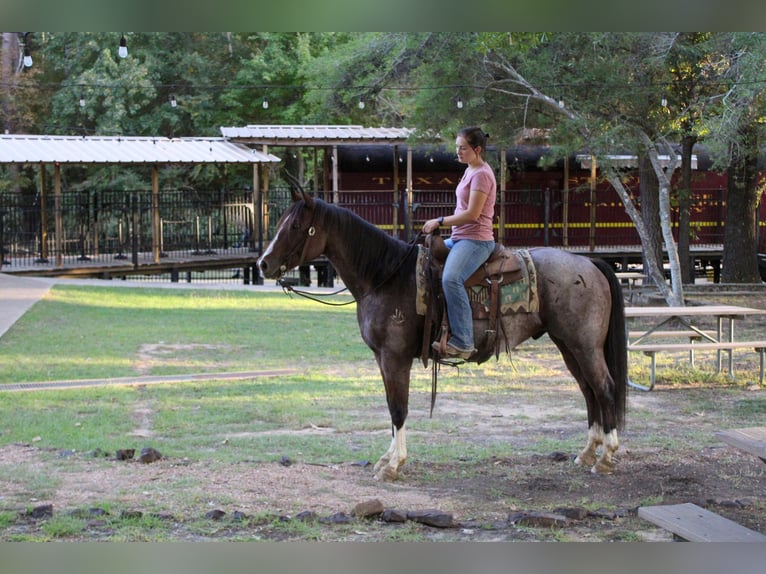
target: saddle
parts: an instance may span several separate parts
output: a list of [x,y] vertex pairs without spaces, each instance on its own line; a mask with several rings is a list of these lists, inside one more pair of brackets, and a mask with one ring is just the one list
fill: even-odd
[[[499,356],[501,338],[497,337],[497,330],[502,327],[501,316],[510,312],[536,310],[536,298],[525,295],[532,303],[506,304],[502,288],[527,280],[522,287],[525,294],[531,291],[530,287],[534,282],[534,272],[530,273],[531,260],[526,252],[522,256],[520,251],[510,249],[498,244],[490,256],[465,282],[474,320],[487,320],[487,327],[482,338],[477,332],[475,343],[478,352],[469,360],[481,363],[489,359],[492,355]],[[421,357],[426,367],[431,353],[431,343],[438,339],[443,349],[449,336],[449,328],[446,310],[446,305],[441,286],[443,268],[449,251],[440,235],[431,235],[426,238],[425,261],[422,272],[426,279],[426,287],[430,294],[426,297],[424,331]]]

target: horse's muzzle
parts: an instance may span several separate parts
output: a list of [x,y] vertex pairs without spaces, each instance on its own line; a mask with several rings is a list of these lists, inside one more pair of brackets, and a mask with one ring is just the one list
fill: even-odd
[[286,270],[286,266],[282,265],[278,266],[270,264],[265,255],[258,260],[257,264],[262,273],[264,277],[271,279],[280,278],[284,274]]

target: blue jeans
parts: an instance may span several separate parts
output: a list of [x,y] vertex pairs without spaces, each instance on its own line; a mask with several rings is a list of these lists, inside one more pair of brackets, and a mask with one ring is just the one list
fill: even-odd
[[454,241],[450,238],[444,242],[450,249],[443,271],[442,284],[446,302],[451,335],[449,344],[461,350],[470,350],[474,348],[474,339],[472,315],[469,300],[464,285],[465,281],[485,262],[494,250],[495,242],[463,239]]

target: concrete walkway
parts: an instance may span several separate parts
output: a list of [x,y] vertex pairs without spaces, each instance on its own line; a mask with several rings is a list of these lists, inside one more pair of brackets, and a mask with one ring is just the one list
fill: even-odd
[[44,296],[55,282],[55,279],[21,277],[0,273],[0,337],[31,307]]

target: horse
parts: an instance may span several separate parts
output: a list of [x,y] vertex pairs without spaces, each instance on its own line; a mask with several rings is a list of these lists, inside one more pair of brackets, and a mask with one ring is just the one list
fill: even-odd
[[[414,360],[421,354],[425,319],[416,312],[417,245],[392,237],[352,212],[293,188],[293,202],[279,220],[276,233],[256,264],[266,279],[280,279],[286,272],[323,255],[330,261],[356,302],[357,319],[362,338],[372,351],[382,376],[392,427],[391,445],[374,466],[375,479],[395,480],[407,458],[406,429],[411,368]],[[496,329],[510,351],[528,338],[537,338],[546,333],[558,348],[568,369],[577,382],[586,402],[588,428],[586,445],[575,459],[576,463],[590,468],[593,473],[610,474],[616,467],[614,456],[619,447],[618,434],[624,423],[627,389],[627,352],[623,297],[620,282],[608,263],[554,248],[540,247],[529,250],[538,278],[539,307],[537,312],[511,314],[501,318],[503,329]],[[475,332],[479,334],[487,322],[474,319]]]

